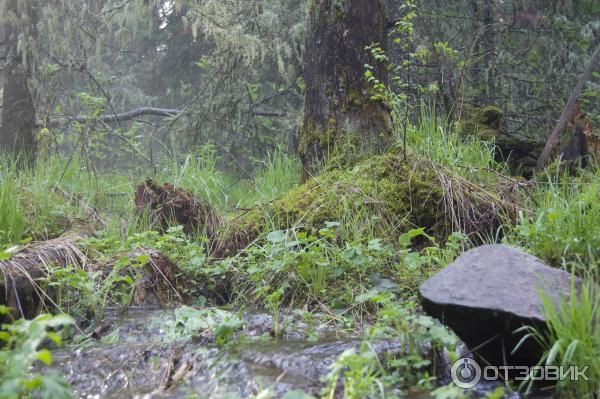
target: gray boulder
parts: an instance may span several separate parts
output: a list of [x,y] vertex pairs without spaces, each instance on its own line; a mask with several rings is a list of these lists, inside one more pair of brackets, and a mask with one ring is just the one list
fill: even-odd
[[[438,319],[452,329],[475,355],[492,365],[537,365],[544,351],[531,337],[514,354],[510,354],[524,335],[514,331],[526,324],[544,329],[546,325],[540,294],[540,290],[555,303],[559,302],[561,297],[568,297],[570,293],[571,274],[545,265],[541,260],[518,249],[502,245],[485,245],[466,252],[444,269],[424,283],[420,289],[423,310],[428,314]],[[582,281],[576,278],[575,284],[578,289]]]

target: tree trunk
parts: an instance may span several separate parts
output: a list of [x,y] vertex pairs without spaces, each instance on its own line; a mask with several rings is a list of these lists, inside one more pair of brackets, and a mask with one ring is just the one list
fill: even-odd
[[354,148],[367,152],[383,149],[392,130],[390,113],[382,101],[372,99],[373,91],[365,76],[365,63],[373,67],[373,76],[383,84],[387,83],[387,63],[376,61],[366,47],[374,43],[387,52],[387,11],[383,0],[309,0],[309,23],[306,41],[306,65],[305,69],[306,89],[303,118],[299,132],[299,151],[303,166],[303,179],[308,178],[323,161],[335,150]]
[[35,52],[34,48],[37,37],[37,0],[9,0],[3,20],[6,24],[6,61],[4,72],[2,119],[2,127],[0,131],[0,150],[17,155],[26,162],[34,162],[36,154],[36,119],[32,83]]

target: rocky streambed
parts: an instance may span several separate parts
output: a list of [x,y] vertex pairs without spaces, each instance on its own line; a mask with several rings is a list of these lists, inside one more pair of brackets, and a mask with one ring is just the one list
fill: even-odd
[[[299,391],[318,396],[324,384],[322,378],[328,374],[330,367],[345,350],[360,347],[362,340],[333,332],[325,326],[316,332],[307,324],[291,320],[282,339],[272,339],[272,317],[266,314],[250,313],[243,317],[242,339],[236,338],[236,342],[220,347],[214,342],[214,337],[200,334],[177,338],[176,333],[176,316],[174,310],[131,309],[122,316],[116,314],[108,315],[103,323],[112,325],[101,333],[103,337],[57,351],[54,356],[54,366],[66,376],[76,396],[82,398],[115,398],[133,397],[144,398],[245,397],[256,395],[267,390],[276,397],[303,397]],[[391,340],[372,343],[374,351],[392,353],[403,351],[400,343]]]
[[[77,398],[95,399],[148,398],[235,398],[250,397],[299,398],[321,397],[326,377],[341,354],[350,349],[360,350],[363,340],[359,337],[343,334],[323,326],[316,332],[311,325],[289,318],[286,332],[279,340],[272,337],[273,320],[269,314],[251,312],[243,315],[244,328],[237,332],[233,342],[224,346],[216,345],[214,336],[201,334],[183,337],[176,334],[177,310],[131,308],[123,314],[109,312],[99,330],[101,336],[55,351],[53,366],[65,376]],[[379,355],[406,353],[400,342],[393,340],[382,340],[369,343],[371,349]],[[485,397],[500,385],[483,383],[471,391],[472,397]],[[450,383],[450,362],[439,365],[440,384]],[[405,392],[403,397],[416,398],[432,398],[428,392],[416,388]],[[504,394],[504,398],[519,399],[519,394]]]

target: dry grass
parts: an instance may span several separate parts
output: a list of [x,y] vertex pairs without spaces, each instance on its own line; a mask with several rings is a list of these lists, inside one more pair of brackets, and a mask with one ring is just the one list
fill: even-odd
[[[443,193],[444,203],[444,213],[453,231],[461,231],[482,240],[495,237],[499,228],[506,222],[514,224],[519,210],[525,210],[520,206],[518,193],[526,188],[527,182],[515,180],[495,172],[496,177],[494,186],[470,180],[443,166],[428,160],[429,166],[435,172]],[[482,171],[482,173],[491,173],[491,171]]]

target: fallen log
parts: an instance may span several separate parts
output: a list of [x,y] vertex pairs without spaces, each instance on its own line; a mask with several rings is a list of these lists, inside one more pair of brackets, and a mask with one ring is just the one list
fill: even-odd
[[0,303],[12,309],[12,317],[32,318],[38,314],[46,298],[54,305],[53,301],[40,286],[40,281],[46,278],[51,267],[63,267],[70,266],[86,270],[88,263],[87,258],[75,243],[91,234],[86,228],[76,228],[55,239],[27,245],[20,249],[8,260],[0,261]]
[[[37,128],[48,127],[57,127],[67,125],[75,122],[79,123],[98,122],[104,123],[123,122],[148,115],[166,118],[167,117],[174,117],[182,114],[186,111],[183,109],[169,109],[150,107],[140,107],[135,109],[123,112],[104,115],[97,117],[83,115],[67,116],[57,119],[52,119],[46,122],[39,121],[35,124]],[[285,118],[289,114],[282,112],[274,112],[253,110],[250,115],[257,116],[275,118]]]
[[[43,290],[41,282],[47,279],[52,269],[67,267],[93,272],[100,272],[105,279],[115,270],[121,276],[129,276],[136,284],[130,301],[127,305],[149,307],[168,307],[184,303],[186,294],[180,287],[185,285],[178,267],[166,256],[157,250],[145,248],[138,248],[107,263],[92,263],[77,246],[77,242],[87,237],[78,232],[70,232],[58,238],[29,245],[20,250],[8,260],[0,261],[0,287],[4,286],[4,295],[0,299],[0,303],[12,309],[11,318],[32,318],[41,312],[44,307],[59,309],[56,303],[57,294],[54,289]],[[131,259],[131,263],[121,269],[114,269],[121,258]],[[115,282],[111,287],[109,296],[119,290],[119,282]],[[143,264],[136,263],[144,257]],[[79,287],[72,287],[76,292]]]

